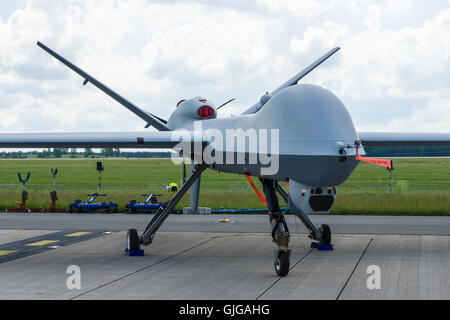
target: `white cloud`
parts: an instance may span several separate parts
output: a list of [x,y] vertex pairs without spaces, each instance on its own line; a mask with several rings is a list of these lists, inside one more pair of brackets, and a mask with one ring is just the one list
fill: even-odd
[[[0,110],[0,131],[75,131],[142,130],[145,123],[91,85],[81,86],[82,79],[36,46],[35,42],[39,39],[136,104],[163,117],[168,117],[178,100],[195,96],[204,96],[219,104],[233,97],[238,99],[219,114],[238,114],[259,99],[260,94],[276,87],[333,46],[341,46],[342,50],[303,80],[325,86],[337,94],[348,107],[358,129],[371,130],[397,128],[424,130],[448,131],[450,103],[447,90],[450,86],[449,41],[450,11],[447,1],[422,2],[409,0],[393,1],[273,1],[259,0],[251,2],[227,1],[71,1],[32,0],[20,8],[14,7],[9,16],[0,19]],[[430,118],[427,114],[439,115]]]
[[326,21],[323,25],[323,27],[308,27],[302,38],[293,37],[290,42],[290,48],[293,52],[297,52],[303,54],[308,53],[310,49],[318,47],[325,48],[329,48],[340,45],[338,44],[348,37],[350,32],[348,27],[344,25],[340,25],[332,21]]

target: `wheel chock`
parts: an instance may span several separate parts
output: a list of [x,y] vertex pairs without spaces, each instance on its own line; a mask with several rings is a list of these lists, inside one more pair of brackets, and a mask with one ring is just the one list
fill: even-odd
[[144,256],[144,250],[140,249],[138,250],[134,250],[124,249],[124,252],[130,256]]
[[319,250],[320,251],[333,251],[333,244],[321,244],[318,242],[312,242],[311,244],[311,248],[314,248]]

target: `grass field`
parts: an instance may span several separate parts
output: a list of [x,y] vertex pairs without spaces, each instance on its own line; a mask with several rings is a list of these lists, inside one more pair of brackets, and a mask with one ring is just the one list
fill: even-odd
[[[450,158],[427,158],[425,159],[395,159],[392,175],[392,191],[387,190],[388,172],[383,168],[362,162],[346,183],[338,188],[338,194],[332,214],[407,214],[450,215]],[[31,172],[31,178],[27,185],[29,196],[28,207],[45,207],[50,201],[49,193],[52,188],[52,177],[49,168],[58,168],[57,183],[58,207],[67,207],[69,203],[77,199],[87,199],[86,194],[97,192],[98,175],[96,169],[96,159],[73,159],[45,160],[32,159],[28,160],[0,160],[0,209],[17,206],[13,200],[20,200],[21,188],[17,176],[19,170],[25,177],[27,172]],[[167,183],[174,182],[181,185],[182,173],[181,166],[175,166],[170,159],[104,159],[105,170],[102,175],[105,197],[100,200],[117,202],[122,209],[132,199],[143,200],[142,193],[162,193],[162,201],[167,201],[171,196],[164,187]],[[215,209],[224,208],[261,208],[262,204],[248,184],[243,176],[234,175],[207,170],[202,176],[202,188],[200,198],[200,205]],[[190,196],[186,195],[176,208],[188,206]]]

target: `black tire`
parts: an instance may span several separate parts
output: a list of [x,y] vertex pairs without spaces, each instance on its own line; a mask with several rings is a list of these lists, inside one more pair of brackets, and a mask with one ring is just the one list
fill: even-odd
[[139,250],[140,248],[140,243],[138,234],[136,229],[129,229],[127,235],[127,249],[130,250]]
[[275,270],[278,276],[283,277],[287,275],[289,271],[290,263],[289,258],[289,254],[285,251],[278,251],[278,256],[274,263]]
[[129,208],[126,208],[125,213],[127,214],[131,214],[132,212],[133,211]]
[[320,242],[322,244],[331,244],[331,233],[329,225],[323,224],[322,226],[321,224],[322,238]]

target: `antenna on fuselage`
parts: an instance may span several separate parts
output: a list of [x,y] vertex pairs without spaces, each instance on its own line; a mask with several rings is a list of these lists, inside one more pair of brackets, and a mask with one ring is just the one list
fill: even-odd
[[226,105],[231,102],[235,100],[237,98],[232,98],[234,99],[231,99],[224,103],[215,109],[218,110]]

